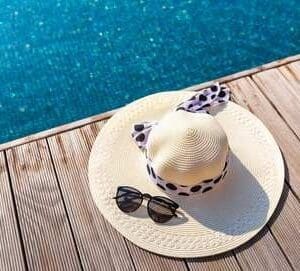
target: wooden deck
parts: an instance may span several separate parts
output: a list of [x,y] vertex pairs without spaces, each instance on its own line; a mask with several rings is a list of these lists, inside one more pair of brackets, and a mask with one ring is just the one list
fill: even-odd
[[[242,270],[300,270],[300,88],[300,54],[253,69],[219,79],[232,89],[234,100],[258,116],[272,132],[280,147],[285,158],[286,166],[286,176],[284,192],[276,212],[265,228],[251,241],[239,248],[220,256],[200,259],[175,259],[158,256],[140,249],[125,239],[106,222],[94,205],[88,188],[87,167],[90,150],[97,135],[112,112],[107,113],[8,143],[0,145],[0,179],[1,183],[0,200],[0,270]],[[195,90],[202,88],[212,82],[208,82],[188,89]]]

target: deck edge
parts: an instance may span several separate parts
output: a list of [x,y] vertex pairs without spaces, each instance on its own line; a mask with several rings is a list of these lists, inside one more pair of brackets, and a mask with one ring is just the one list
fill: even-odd
[[[1,144],[0,145],[0,151],[2,151],[21,145],[34,141],[52,136],[60,133],[69,131],[96,122],[110,118],[113,114],[117,112],[120,108],[119,108],[89,117],[53,128],[46,130],[27,136],[11,141]],[[248,76],[270,69],[274,68],[294,62],[300,60],[300,54],[296,54],[298,55],[291,56],[252,68],[229,75],[224,76],[216,79],[198,84],[186,88],[180,89],[186,91],[196,91],[200,89],[208,86],[217,81],[221,83],[225,83],[244,77]]]
[[46,130],[27,136],[11,141],[1,144],[0,145],[0,152],[18,146],[49,137],[61,133],[85,126],[85,125],[103,120],[110,118],[118,109],[113,110],[102,113],[73,122],[59,126]]

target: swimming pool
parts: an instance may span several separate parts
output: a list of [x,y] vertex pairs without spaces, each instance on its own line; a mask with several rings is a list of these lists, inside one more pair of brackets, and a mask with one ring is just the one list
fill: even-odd
[[128,0],[120,1],[104,0],[49,0],[45,1],[27,0],[0,1],[0,143],[118,107],[142,96],[162,90],[177,89],[245,69],[300,52],[300,3],[295,0],[286,1],[232,0],[222,1],[170,0],[166,1]]

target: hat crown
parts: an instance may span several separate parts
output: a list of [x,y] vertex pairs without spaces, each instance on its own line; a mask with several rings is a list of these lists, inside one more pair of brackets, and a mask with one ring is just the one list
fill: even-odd
[[227,137],[222,127],[214,117],[206,113],[197,114],[184,111],[175,111],[167,114],[161,119],[157,126],[155,126],[149,136],[147,144],[147,156],[152,161],[152,165],[158,175],[165,180],[181,185],[193,185],[205,180],[214,178],[221,173],[225,163],[228,151],[228,142]]

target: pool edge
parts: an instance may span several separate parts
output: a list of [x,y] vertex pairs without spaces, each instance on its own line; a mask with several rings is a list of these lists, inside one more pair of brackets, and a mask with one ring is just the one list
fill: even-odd
[[[113,110],[109,111],[92,116],[73,122],[56,127],[46,130],[30,135],[14,140],[1,144],[0,145],[0,151],[2,151],[21,145],[34,141],[45,138],[64,132],[79,128],[88,124],[110,118],[118,109]],[[299,54],[273,61],[269,63],[265,64],[252,68],[229,75],[224,76],[216,79],[198,84],[185,88],[180,90],[184,90],[195,91],[204,88],[210,85],[216,81],[223,83],[229,82],[240,78],[258,73],[262,71],[274,68],[293,62],[300,60],[300,54]]]

